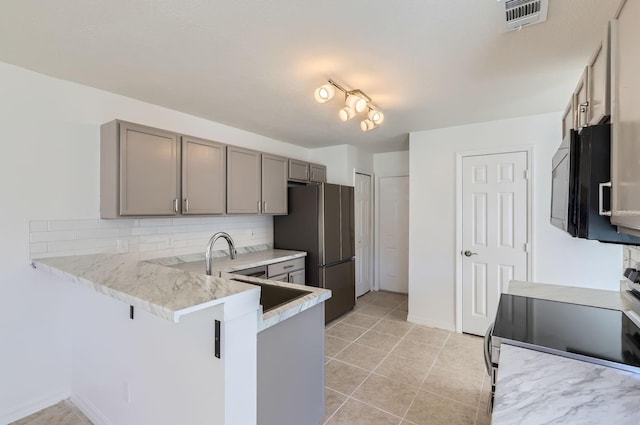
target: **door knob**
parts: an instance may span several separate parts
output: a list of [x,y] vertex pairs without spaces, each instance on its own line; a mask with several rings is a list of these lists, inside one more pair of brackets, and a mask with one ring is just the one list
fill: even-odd
[[471,257],[473,255],[477,255],[477,253],[473,252],[469,251],[471,250],[466,250],[465,252],[464,250],[464,255],[468,257]]

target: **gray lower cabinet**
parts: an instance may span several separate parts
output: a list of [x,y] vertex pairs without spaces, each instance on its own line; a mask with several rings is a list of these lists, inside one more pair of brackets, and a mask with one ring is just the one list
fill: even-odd
[[309,167],[310,172],[309,173],[309,180],[313,182],[327,182],[326,171],[326,166],[318,164],[310,164]]
[[281,281],[305,285],[306,284],[305,277],[305,258],[295,258],[295,259],[269,264],[267,267],[267,279],[272,280]]
[[226,199],[225,195],[226,185],[226,159],[225,145],[206,140],[183,136],[182,141],[182,213],[186,215],[193,214],[224,214],[226,210]]
[[261,197],[261,156],[260,152],[255,151],[232,146],[227,146],[227,212],[241,214],[259,214],[262,208]]
[[288,207],[287,198],[287,159],[282,157],[263,153],[261,156],[261,193],[262,207],[261,212],[264,214],[287,214]]
[[179,213],[180,141],[179,136],[175,133],[121,121],[112,121],[101,126],[101,135],[100,170],[101,174],[100,205],[101,218],[116,218],[120,216],[170,216]]
[[640,157],[640,79],[637,72],[640,66],[637,43],[640,38],[640,1],[628,0],[623,5],[616,20],[611,22],[612,102],[611,184],[611,222],[622,232],[640,236],[640,167],[637,162]]
[[257,338],[257,425],[316,425],[320,423],[325,413],[324,340],[324,307],[321,303],[258,333]]

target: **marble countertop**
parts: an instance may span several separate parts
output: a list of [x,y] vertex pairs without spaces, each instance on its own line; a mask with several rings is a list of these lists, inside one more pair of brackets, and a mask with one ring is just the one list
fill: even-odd
[[630,310],[632,306],[627,298],[622,295],[620,291],[614,291],[585,288],[519,281],[510,281],[507,291],[508,294],[557,301],[586,305],[603,308],[614,309],[623,311]]
[[492,425],[585,424],[599,424],[636,425],[640,423],[640,410],[637,403],[640,398],[640,375],[624,371],[509,345],[503,343],[501,350],[492,420]]
[[[47,258],[33,260],[33,264],[38,268],[72,280],[84,286],[168,320],[178,322],[181,316],[226,302],[232,297],[251,291],[259,292],[260,288],[250,284],[229,280],[235,276],[226,272],[305,256],[304,252],[267,249],[263,251],[239,253],[232,265],[226,264],[222,258],[214,258],[214,274],[208,277],[201,268],[191,270],[180,269],[177,264],[199,264],[198,255],[165,259],[141,261],[132,256],[126,255],[101,254]],[[328,299],[331,295],[331,291],[319,288],[238,276],[245,280],[281,286],[289,286],[311,292],[309,294],[259,316],[258,330],[262,330]]]

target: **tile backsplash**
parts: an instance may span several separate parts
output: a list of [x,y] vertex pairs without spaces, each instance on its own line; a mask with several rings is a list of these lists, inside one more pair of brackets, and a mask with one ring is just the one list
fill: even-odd
[[[102,253],[127,253],[138,256],[140,260],[198,253],[204,252],[206,243],[215,232],[224,231],[231,235],[237,247],[273,244],[273,218],[269,216],[224,216],[218,217],[158,218],[132,219],[109,219],[32,220],[29,227],[30,257],[35,258]],[[221,241],[216,244],[216,249],[227,249],[226,244]]]
[[636,268],[638,267],[638,263],[640,263],[640,246],[632,246],[626,245],[623,250],[623,269],[630,268],[628,267]]

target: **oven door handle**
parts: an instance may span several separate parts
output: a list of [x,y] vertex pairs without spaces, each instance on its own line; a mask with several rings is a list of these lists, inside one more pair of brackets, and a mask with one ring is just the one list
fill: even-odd
[[491,335],[493,330],[494,324],[493,322],[488,328],[485,335],[484,340],[484,354],[486,367],[488,375],[491,376],[492,363],[491,358]]

